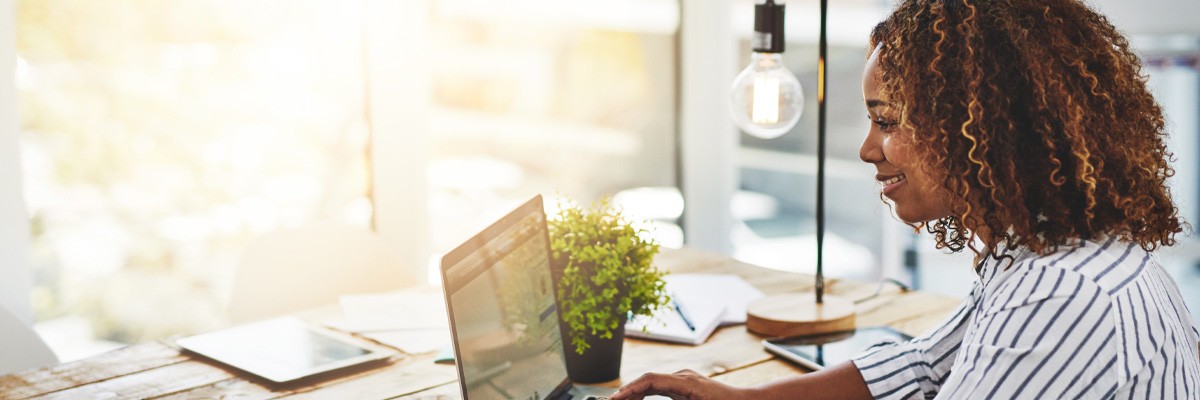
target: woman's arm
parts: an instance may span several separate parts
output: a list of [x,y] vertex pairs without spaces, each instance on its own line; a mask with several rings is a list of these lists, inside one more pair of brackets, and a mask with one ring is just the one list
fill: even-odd
[[646,374],[623,387],[611,398],[614,400],[641,399],[645,396],[659,395],[677,399],[702,400],[707,399],[754,400],[813,399],[847,400],[852,399],[871,399],[871,395],[858,369],[849,361],[823,370],[777,381],[756,387],[746,388],[737,388],[721,383],[688,370],[681,371],[674,374]]
[[911,397],[915,393],[936,394],[950,372],[950,367],[957,352],[981,291],[977,284],[971,294],[941,325],[913,341],[902,343],[883,343],[873,346],[852,361],[839,364],[821,371],[781,380],[750,388],[737,388],[717,382],[687,370],[671,374],[647,374],[629,383],[614,396],[614,400],[637,399],[652,395],[661,395],[679,399],[738,399],[767,400],[797,398],[814,399],[865,399],[876,396],[882,399],[903,399]]

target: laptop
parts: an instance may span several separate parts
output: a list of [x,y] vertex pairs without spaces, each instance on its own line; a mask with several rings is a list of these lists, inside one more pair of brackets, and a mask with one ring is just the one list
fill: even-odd
[[615,392],[613,388],[577,387],[568,379],[553,283],[549,239],[542,198],[538,195],[442,257],[441,272],[454,345],[460,386],[464,400],[513,399],[578,399],[601,398]]

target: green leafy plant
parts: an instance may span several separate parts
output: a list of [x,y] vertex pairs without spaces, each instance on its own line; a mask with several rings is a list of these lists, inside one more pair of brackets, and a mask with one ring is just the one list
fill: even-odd
[[568,336],[577,353],[582,354],[591,346],[587,341],[588,335],[609,339],[627,315],[648,316],[669,302],[663,279],[665,273],[653,265],[653,258],[659,251],[659,245],[644,238],[645,230],[636,228],[605,198],[585,209],[567,200],[558,199],[560,212],[548,221],[552,253],[556,265],[564,266],[556,288],[561,317],[568,327]]

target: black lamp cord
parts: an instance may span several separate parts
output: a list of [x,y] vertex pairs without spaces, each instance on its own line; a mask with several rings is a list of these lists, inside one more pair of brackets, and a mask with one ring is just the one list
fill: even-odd
[[826,105],[825,101],[826,81],[826,57],[827,51],[826,22],[827,0],[820,0],[820,22],[817,95],[818,99],[818,125],[817,129],[818,137],[817,172],[816,232],[817,246],[816,283],[816,303],[823,303],[824,286],[823,265],[823,248],[825,221],[825,191],[826,125]]
[[898,280],[891,278],[883,278],[878,284],[873,294],[864,298],[854,300],[854,303],[857,304],[879,297],[882,293],[883,288],[889,283],[896,286],[900,291],[902,293],[908,293],[911,289],[908,285]]

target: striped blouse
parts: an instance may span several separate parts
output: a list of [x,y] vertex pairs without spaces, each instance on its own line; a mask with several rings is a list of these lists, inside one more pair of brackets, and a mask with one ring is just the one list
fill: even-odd
[[967,300],[939,327],[911,341],[879,343],[854,360],[875,399],[1200,399],[1200,335],[1173,279],[1151,254],[1136,245],[1110,239],[1104,243],[1088,242],[1042,256],[1030,252],[1013,251],[1014,259],[986,260],[979,270],[980,279]]

